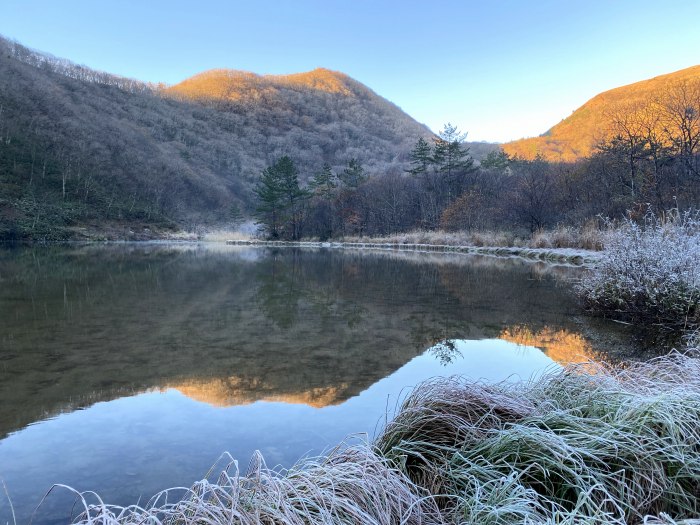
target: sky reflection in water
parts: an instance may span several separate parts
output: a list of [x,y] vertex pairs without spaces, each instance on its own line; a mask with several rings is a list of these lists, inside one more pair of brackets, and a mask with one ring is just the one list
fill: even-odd
[[[0,326],[0,436],[0,475],[5,481],[22,524],[52,483],[65,483],[79,490],[95,490],[109,502],[127,504],[146,500],[158,490],[199,480],[224,450],[230,452],[244,467],[254,450],[261,450],[269,465],[289,465],[305,454],[317,454],[355,432],[373,433],[409,387],[432,376],[459,374],[490,381],[531,377],[556,363],[601,355],[585,334],[619,339],[612,329],[581,319],[567,283],[578,270],[554,269],[529,263],[472,257],[350,252],[158,246],[0,251],[0,316],[9,321]],[[57,492],[42,505],[34,523],[65,523],[69,496]],[[9,518],[6,500],[0,499],[0,523]]]

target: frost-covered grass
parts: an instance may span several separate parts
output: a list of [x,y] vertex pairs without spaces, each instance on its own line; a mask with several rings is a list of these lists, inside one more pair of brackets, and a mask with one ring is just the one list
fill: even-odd
[[179,501],[166,491],[145,508],[116,508],[97,503],[78,519],[85,524],[383,524],[421,524],[466,523],[478,525],[679,523],[699,525],[700,509],[700,360],[675,354],[646,363],[620,368],[581,366],[553,372],[533,382],[487,385],[458,378],[438,379],[420,385],[407,398],[396,415],[374,442],[336,449],[326,457],[306,460],[288,470],[268,469],[257,455],[247,473],[242,474],[233,462],[216,482],[200,481]]
[[540,230],[530,235],[519,235],[513,232],[501,231],[436,231],[418,230],[378,237],[366,236],[347,236],[342,240],[346,242],[371,243],[406,244],[419,244],[451,246],[500,247],[545,248],[570,248],[590,250],[602,250],[603,244],[604,232],[598,228],[596,223],[591,222],[580,228],[562,226],[549,230]]
[[687,349],[690,354],[696,355],[700,355],[700,327],[694,331],[688,334],[686,343],[687,345]]
[[502,524],[519,523],[639,523],[645,516],[666,514],[677,519],[700,518],[700,361],[685,357],[675,356],[622,369],[570,367],[536,382],[513,387],[477,385],[454,379],[437,380],[416,389],[376,443],[383,455],[400,464],[410,479],[437,495],[440,508],[449,522]]
[[100,501],[91,504],[87,501],[97,499],[93,494],[82,495],[78,498],[86,512],[78,518],[80,523],[109,525],[140,524],[262,524],[325,524],[336,523],[378,525],[401,523],[408,525],[439,523],[439,512],[435,503],[430,497],[371,447],[366,444],[350,447],[338,448],[326,457],[307,459],[288,470],[269,469],[260,455],[255,455],[246,473],[240,473],[237,462],[231,462],[216,481],[200,481],[187,491],[183,499],[181,489],[173,489],[160,493],[144,508],[135,506],[124,508],[105,505]]
[[224,242],[233,240],[234,241],[247,241],[253,238],[251,234],[240,230],[229,230],[221,229],[219,230],[212,230],[197,234],[197,239],[209,242]]
[[415,244],[424,245],[459,246],[486,246],[503,247],[507,246],[520,247],[525,246],[525,241],[512,233],[485,231],[481,232],[473,231],[462,231],[450,232],[438,230],[415,230],[408,232],[397,233],[385,236],[346,236],[342,239],[344,242],[357,243]]
[[592,311],[625,319],[638,323],[652,324],[661,327],[676,330],[692,329],[700,324],[700,219],[697,214],[680,214],[673,212],[661,218],[649,214],[642,225],[629,221],[607,234],[604,251],[596,266],[581,282],[578,289],[587,307]]

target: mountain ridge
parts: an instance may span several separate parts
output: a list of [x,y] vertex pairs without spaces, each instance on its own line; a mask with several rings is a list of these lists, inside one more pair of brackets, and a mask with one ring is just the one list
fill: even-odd
[[636,104],[640,104],[652,97],[669,89],[674,85],[685,82],[700,82],[700,64],[610,89],[597,94],[587,101],[570,115],[539,136],[521,139],[503,144],[503,150],[510,155],[530,159],[539,154],[546,160],[570,162],[592,155],[597,142],[610,138],[614,132],[610,116],[616,110],[632,108]]
[[274,86],[301,87],[314,89],[320,91],[349,95],[353,93],[346,85],[350,83],[361,84],[349,76],[341,72],[322,67],[317,67],[310,71],[287,74],[260,74],[245,70],[217,68],[201,72],[191,76],[175,84],[166,87],[162,90],[167,94],[183,95],[195,98],[197,92],[188,91],[194,87],[201,88],[202,84],[211,85],[211,81],[220,81],[237,82],[244,85],[248,83],[263,84]]
[[[28,48],[0,37],[0,177],[0,239],[34,238],[63,239],[77,227],[112,224],[125,233],[157,223],[166,228],[194,230],[201,226],[226,224],[235,208],[249,214],[254,207],[252,190],[263,170],[283,155],[291,155],[301,172],[301,182],[309,179],[325,162],[340,171],[351,159],[357,159],[369,173],[402,173],[408,166],[410,150],[419,137],[430,138],[434,133],[390,102],[347,75],[322,68],[303,73],[271,76],[233,70],[215,70],[198,74],[175,85],[151,84],[91,69]],[[213,97],[205,88],[217,88]]]

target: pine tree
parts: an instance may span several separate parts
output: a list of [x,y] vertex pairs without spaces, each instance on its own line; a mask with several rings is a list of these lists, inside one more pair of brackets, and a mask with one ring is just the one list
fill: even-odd
[[351,188],[358,188],[367,178],[364,173],[364,169],[361,165],[358,160],[352,158],[349,162],[347,167],[343,170],[339,176],[342,183]]
[[321,170],[315,174],[309,185],[315,195],[325,199],[329,199],[332,197],[337,185],[336,178],[329,164],[324,164]]
[[512,159],[501,149],[500,149],[489,152],[485,159],[481,161],[481,167],[485,169],[491,169],[502,173],[506,171],[510,164]]
[[244,216],[239,205],[236,203],[232,203],[229,209],[229,220],[232,226],[236,227],[240,225],[244,220]]
[[407,170],[410,174],[415,175],[426,173],[428,171],[428,167],[432,162],[432,151],[431,147],[423,137],[419,138],[410,154],[411,162],[411,169]]
[[470,171],[473,167],[473,160],[469,154],[469,149],[464,147],[463,143],[466,138],[467,134],[460,134],[457,127],[447,122],[444,126],[438,137],[434,139],[434,150],[432,160],[438,167],[438,171],[446,173],[450,177],[457,171]]
[[278,172],[273,165],[263,170],[261,177],[254,190],[258,202],[255,215],[259,224],[267,231],[268,236],[274,239],[279,238],[281,229],[280,218],[283,206],[282,197],[283,197],[281,180]]
[[467,135],[459,132],[456,126],[447,123],[434,141],[433,155],[432,159],[437,168],[438,172],[444,174],[447,184],[448,191],[447,200],[449,203],[463,191],[463,181],[466,175],[474,170],[474,162],[472,158],[469,154],[469,148],[465,147],[463,143]]
[[258,221],[267,230],[270,237],[274,238],[285,237],[295,240],[300,238],[303,209],[303,202],[310,194],[299,187],[298,170],[290,157],[284,155],[274,164],[263,171],[261,178],[254,191],[258,199],[258,206],[256,210]]

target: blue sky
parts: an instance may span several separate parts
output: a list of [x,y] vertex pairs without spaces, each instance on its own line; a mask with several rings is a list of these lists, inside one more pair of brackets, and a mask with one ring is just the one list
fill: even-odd
[[0,0],[0,33],[26,45],[98,69],[143,80],[173,83],[204,70],[224,67],[278,75],[324,67],[348,73],[437,131],[448,120],[469,133],[469,140],[503,141],[541,134],[600,91],[694,65],[700,64],[700,1],[642,0],[421,1],[309,0],[268,1],[50,0]]

